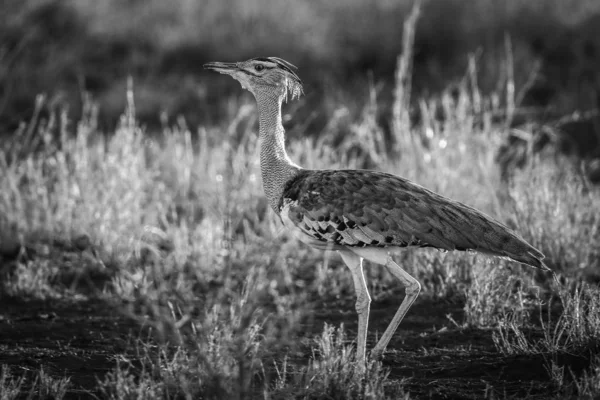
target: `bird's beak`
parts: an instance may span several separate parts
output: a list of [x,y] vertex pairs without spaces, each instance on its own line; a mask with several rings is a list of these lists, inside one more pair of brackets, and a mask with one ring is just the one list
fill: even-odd
[[226,74],[230,74],[238,70],[238,68],[237,63],[217,62],[209,62],[211,63],[204,64],[204,68],[214,70],[220,73]]

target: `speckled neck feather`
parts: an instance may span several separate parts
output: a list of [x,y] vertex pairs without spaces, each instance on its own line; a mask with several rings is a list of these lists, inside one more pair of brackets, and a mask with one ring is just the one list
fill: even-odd
[[264,191],[269,202],[274,211],[279,214],[279,206],[281,197],[286,182],[297,174],[301,168],[292,162],[288,156],[285,149],[285,143],[284,130],[281,117],[281,107],[284,96],[277,96],[264,93],[256,93],[256,98],[258,106],[259,120],[259,135],[261,142],[260,160]]

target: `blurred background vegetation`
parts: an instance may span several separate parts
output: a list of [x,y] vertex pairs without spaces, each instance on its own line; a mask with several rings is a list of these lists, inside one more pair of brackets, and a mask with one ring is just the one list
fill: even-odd
[[[332,99],[365,98],[370,80],[378,87],[383,117],[389,110],[397,57],[402,49],[402,24],[412,5],[412,0],[306,0],[294,1],[256,0],[118,0],[3,0],[0,18],[0,134],[10,133],[33,113],[36,93],[46,93],[48,110],[67,105],[72,118],[77,121],[89,96],[99,105],[101,129],[111,131],[124,108],[127,77],[133,76],[135,84],[137,115],[149,127],[182,115],[192,127],[220,120],[229,94],[240,93],[235,82],[202,72],[202,63],[213,60],[232,61],[258,56],[279,56],[299,66],[299,73],[306,84],[307,98],[297,106],[301,120],[309,118],[311,131],[319,132],[327,121],[326,114],[333,112]],[[476,60],[478,85],[485,94],[506,86],[507,47],[509,42],[516,86],[528,86],[521,106],[536,106],[563,115],[572,111],[595,108],[598,100],[600,61],[600,2],[593,0],[426,0],[423,6],[415,37],[413,91],[417,95],[433,95],[465,76],[470,56]]]

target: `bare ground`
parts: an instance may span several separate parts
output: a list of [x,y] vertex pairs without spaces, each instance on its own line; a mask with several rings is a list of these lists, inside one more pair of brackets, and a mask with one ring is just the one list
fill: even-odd
[[3,298],[0,314],[0,364],[9,365],[15,374],[33,374],[41,368],[55,378],[70,377],[71,383],[70,398],[83,398],[92,397],[96,389],[98,380],[115,367],[119,355],[131,352],[131,337],[136,337],[141,329],[133,321],[105,302],[97,300],[26,300],[11,298]]
[[[492,339],[492,330],[461,328],[451,323],[447,314],[457,321],[461,320],[462,304],[422,298],[413,307],[393,340],[385,357],[384,364],[391,369],[390,379],[404,379],[411,398],[442,399],[519,398],[548,398],[557,390],[551,383],[543,356],[505,356],[496,351]],[[69,398],[85,398],[97,395],[97,384],[116,364],[122,354],[134,355],[134,339],[140,336],[142,329],[132,318],[128,318],[119,308],[100,300],[27,300],[4,297],[0,314],[0,364],[10,365],[15,373],[33,373],[41,368],[56,378],[71,377]],[[316,308],[307,334],[317,334],[322,328],[323,323],[345,324],[350,338],[355,335],[356,321],[352,303],[333,306],[329,304]],[[372,346],[377,332],[382,332],[397,306],[389,301],[375,302],[372,307],[369,345]],[[573,357],[565,361],[570,368],[581,369],[588,363],[584,358]]]

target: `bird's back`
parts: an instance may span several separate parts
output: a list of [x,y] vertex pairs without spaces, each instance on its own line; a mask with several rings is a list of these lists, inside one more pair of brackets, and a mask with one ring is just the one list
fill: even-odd
[[294,229],[301,239],[314,246],[332,249],[343,247],[432,247],[445,250],[471,250],[512,259],[519,262],[547,270],[542,261],[544,255],[506,226],[477,210],[464,204],[439,195],[405,179],[382,172],[359,170],[302,170],[286,183],[281,199],[279,210],[284,223]]

